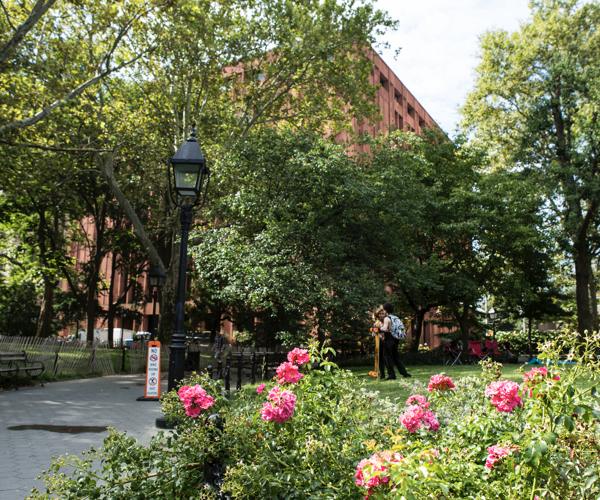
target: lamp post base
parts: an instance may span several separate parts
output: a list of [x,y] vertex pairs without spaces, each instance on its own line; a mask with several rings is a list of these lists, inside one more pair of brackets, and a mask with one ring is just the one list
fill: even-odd
[[161,417],[156,418],[155,423],[155,427],[161,429],[173,429],[177,426],[180,421],[179,419],[170,419],[170,426],[168,420],[165,416],[163,416]]

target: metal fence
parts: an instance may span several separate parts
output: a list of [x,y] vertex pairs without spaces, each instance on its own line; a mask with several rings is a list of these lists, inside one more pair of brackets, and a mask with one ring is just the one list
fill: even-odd
[[[142,373],[146,371],[147,362],[148,342],[146,341],[140,341],[138,342],[133,342],[127,349],[129,355],[130,367],[131,374]],[[165,374],[168,370],[169,364],[169,356],[170,352],[168,346],[162,345],[160,353],[161,355],[161,372]]]
[[17,352],[26,351],[28,361],[41,361],[45,367],[45,372],[55,376],[68,376],[98,374],[105,375],[114,375],[115,371],[111,353],[107,345],[96,342],[84,342],[76,340],[70,341],[54,338],[18,337],[4,336],[0,339],[0,352]]

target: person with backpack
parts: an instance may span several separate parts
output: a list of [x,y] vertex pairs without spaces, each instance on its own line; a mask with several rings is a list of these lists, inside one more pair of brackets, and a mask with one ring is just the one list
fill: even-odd
[[402,376],[407,378],[412,376],[407,372],[400,359],[398,350],[399,344],[399,339],[406,339],[406,331],[404,326],[400,319],[393,314],[394,308],[391,303],[387,303],[382,306],[386,315],[383,322],[383,327],[380,329],[384,332],[385,338],[384,342],[388,373],[388,380],[392,380],[396,379],[394,368],[394,364]]

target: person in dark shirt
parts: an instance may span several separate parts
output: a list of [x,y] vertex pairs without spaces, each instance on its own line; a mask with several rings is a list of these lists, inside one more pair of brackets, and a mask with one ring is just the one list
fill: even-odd
[[214,353],[215,351],[214,358],[219,360],[222,353],[225,349],[225,336],[220,332],[216,335],[213,349]]

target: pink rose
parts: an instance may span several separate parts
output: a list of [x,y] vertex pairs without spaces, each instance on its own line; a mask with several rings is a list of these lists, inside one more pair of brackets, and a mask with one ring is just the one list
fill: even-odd
[[299,373],[299,367],[289,362],[284,362],[276,370],[277,374],[278,382],[281,386],[284,382],[291,383],[297,383],[304,375]]
[[292,364],[298,365],[302,365],[310,361],[308,350],[304,349],[294,348],[292,351],[288,352],[287,359]]
[[[380,456],[377,452],[368,459],[364,459],[359,462],[355,475],[355,481],[358,486],[365,486],[367,490],[366,500],[373,494],[375,489],[383,484],[390,484],[390,475],[384,473],[388,472],[388,464],[400,462],[404,458],[400,455],[389,451],[384,451]],[[367,465],[368,467],[367,471],[364,470]],[[393,483],[390,487],[394,488]]]
[[262,383],[257,387],[257,392],[259,395],[262,394],[263,391],[265,387],[265,385],[266,384]]
[[193,386],[183,386],[179,389],[178,393],[180,400],[184,403],[184,407],[188,416],[195,418],[199,416],[201,410],[210,408],[215,402],[213,398],[207,394],[200,384]]
[[516,447],[503,447],[494,445],[496,446],[489,447],[487,450],[489,454],[486,460],[486,467],[491,468],[495,466],[495,464],[503,458],[509,455],[514,449],[519,449]]
[[509,381],[499,381],[493,382],[485,389],[485,396],[491,397],[491,404],[496,406],[498,412],[512,412],[515,406],[523,406],[522,401],[518,394],[519,386],[515,382]]
[[[523,394],[528,393],[531,398],[533,394],[533,387],[538,384],[541,384],[549,379],[548,372],[546,367],[537,368],[533,367],[529,372],[525,372],[523,376]],[[560,376],[555,375],[552,380],[560,381]]]
[[428,388],[428,392],[437,391],[443,391],[454,388],[455,386],[449,377],[445,376],[442,374],[431,376]]
[[440,427],[439,422],[433,413],[430,411],[425,410],[421,407],[416,405],[412,405],[408,409],[399,419],[400,423],[411,433],[416,432],[421,426],[425,426],[430,431],[437,431]]
[[429,408],[429,403],[427,402],[425,397],[421,395],[414,395],[412,396],[411,396],[407,399],[406,404],[408,406],[415,404],[415,403],[422,408],[426,408],[425,409]]
[[277,387],[272,388],[268,396],[271,402],[264,403],[263,408],[259,411],[264,420],[273,421],[280,423],[284,423],[293,415],[296,404],[297,406],[296,396],[287,390],[282,390],[278,385]]

